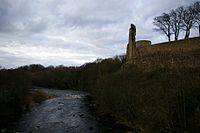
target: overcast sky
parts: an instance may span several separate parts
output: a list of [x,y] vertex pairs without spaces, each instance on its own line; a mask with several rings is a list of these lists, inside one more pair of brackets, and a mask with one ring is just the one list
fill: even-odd
[[[182,5],[188,5],[197,0],[0,0],[0,66],[8,68],[31,64],[41,64],[46,66],[53,65],[66,65],[64,66],[80,65],[94,60],[98,58],[106,58],[125,53],[128,37],[128,31],[130,23],[135,23],[137,30],[137,34],[136,36],[137,40],[142,39],[146,39],[150,40],[154,43],[167,41],[167,38],[163,35],[154,31],[152,22],[154,17]],[[193,31],[192,34],[194,36],[198,34]]]

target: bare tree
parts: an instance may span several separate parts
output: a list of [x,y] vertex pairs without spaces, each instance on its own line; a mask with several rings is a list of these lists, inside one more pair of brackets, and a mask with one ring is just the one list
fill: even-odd
[[191,28],[193,28],[195,23],[195,19],[197,15],[194,8],[193,9],[193,5],[189,5],[191,6],[186,7],[183,13],[183,19],[182,23],[183,25],[183,29],[185,32],[185,39],[189,38],[190,34]]
[[172,35],[171,30],[171,26],[170,15],[166,13],[162,13],[164,14],[161,16],[155,17],[154,20],[153,24],[158,28],[155,28],[156,31],[160,31],[160,32],[165,34],[167,36],[169,43],[171,40],[171,33]]
[[185,31],[185,39],[189,38],[190,34],[192,28],[197,27],[198,27],[199,31],[199,37],[200,35],[200,2],[198,1],[186,7],[181,6],[181,7],[178,8],[170,11],[170,13],[164,13],[160,16],[154,18],[154,22],[152,23],[156,26],[155,30],[158,31],[159,31],[167,36],[169,41],[171,41],[171,36],[173,33],[175,41],[176,40],[178,40],[180,32],[183,31]]
[[195,20],[195,25],[196,23],[195,28],[196,26],[199,30],[199,37],[200,35],[200,2],[198,1],[194,3],[193,7],[196,15]]
[[171,23],[170,21],[171,27],[171,29],[174,35],[174,39],[177,40],[178,40],[179,34],[183,25],[182,24],[183,18],[184,6],[183,8],[182,6],[174,10],[171,10],[170,15],[169,13],[170,17],[170,19]]

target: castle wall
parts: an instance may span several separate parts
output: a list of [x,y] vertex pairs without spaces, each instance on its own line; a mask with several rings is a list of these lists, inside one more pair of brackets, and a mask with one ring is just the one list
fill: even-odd
[[135,26],[132,23],[131,26],[129,30],[129,41],[127,46],[126,57],[126,63],[133,63],[137,57],[140,57],[147,56],[155,54],[159,52],[163,53],[167,51],[182,51],[186,50],[187,51],[191,49],[194,49],[195,47],[199,47],[200,43],[200,37],[196,37],[192,38],[179,40],[175,41],[161,43],[153,44],[151,46],[151,41],[147,40],[140,40],[136,42],[135,40],[136,30]]
[[200,46],[200,37],[193,37],[195,38],[183,39],[175,41],[161,43],[153,44],[152,47],[160,47],[158,46],[167,47],[169,45],[184,45],[195,44],[199,44]]
[[151,41],[147,40],[138,40],[140,41],[136,41],[136,47],[150,47],[151,45]]
[[168,51],[169,53],[175,51],[189,51],[191,48],[191,50],[199,47],[200,45],[200,37],[196,37],[192,38],[186,39],[176,41],[166,42],[162,43],[154,44],[149,47],[137,47],[138,56],[145,56],[145,55],[147,56],[152,55],[158,53],[166,53]]

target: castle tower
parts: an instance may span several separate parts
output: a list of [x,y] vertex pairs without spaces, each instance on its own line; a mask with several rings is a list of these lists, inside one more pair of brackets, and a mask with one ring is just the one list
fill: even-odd
[[127,61],[133,59],[136,55],[136,43],[135,39],[136,33],[136,28],[134,24],[132,24],[130,25],[129,34],[129,41],[127,47],[127,56],[126,54]]

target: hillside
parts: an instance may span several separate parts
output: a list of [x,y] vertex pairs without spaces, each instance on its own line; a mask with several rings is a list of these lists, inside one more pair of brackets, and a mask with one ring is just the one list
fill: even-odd
[[195,38],[190,40],[185,40],[157,45],[141,49],[138,49],[138,54],[131,63],[129,62],[123,65],[121,69],[114,73],[99,78],[96,85],[92,91],[92,95],[96,102],[97,108],[102,111],[113,115],[119,119],[123,123],[135,128],[135,129],[145,133],[175,132],[191,132],[196,133],[200,131],[200,123],[199,119],[200,113],[199,109],[200,105],[200,42],[200,38]]

